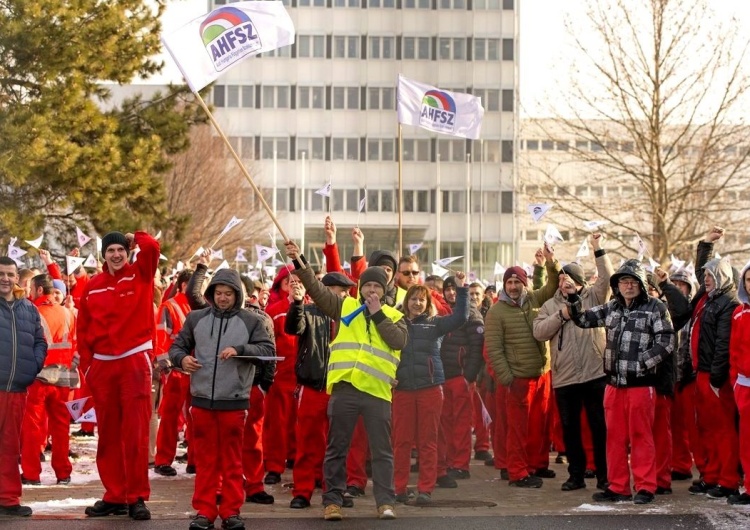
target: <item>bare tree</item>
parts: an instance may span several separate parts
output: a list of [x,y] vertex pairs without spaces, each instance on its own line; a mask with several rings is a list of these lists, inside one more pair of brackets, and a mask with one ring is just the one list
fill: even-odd
[[[566,96],[565,111],[556,111],[555,127],[542,127],[545,141],[552,142],[567,138],[576,139],[565,146],[565,155],[534,164],[530,169],[540,185],[535,200],[551,202],[573,227],[593,218],[609,221],[605,230],[622,245],[622,252],[631,255],[637,252],[635,233],[639,233],[657,260],[665,260],[671,252],[693,252],[692,245],[712,223],[746,227],[750,216],[750,153],[749,128],[745,121],[750,85],[746,71],[748,40],[740,35],[735,20],[719,20],[704,0],[614,0],[607,2],[589,0],[587,19],[567,22],[580,58],[571,93]],[[583,177],[590,186],[599,187],[615,184],[634,191],[629,196],[600,199],[580,196],[574,188],[558,188],[560,166],[573,163],[585,169]],[[736,253],[750,250],[750,241],[745,234],[730,240]]]
[[168,212],[177,218],[178,222],[167,228],[162,228],[164,243],[173,262],[190,259],[201,245],[206,247],[212,244],[233,216],[246,220],[222,237],[216,247],[224,250],[224,258],[231,264],[235,260],[237,247],[245,248],[248,262],[254,259],[254,241],[265,241],[264,245],[269,245],[266,227],[269,221],[239,169],[221,139],[214,135],[209,125],[194,127],[190,139],[191,147],[185,152],[173,157],[174,167],[164,176]]

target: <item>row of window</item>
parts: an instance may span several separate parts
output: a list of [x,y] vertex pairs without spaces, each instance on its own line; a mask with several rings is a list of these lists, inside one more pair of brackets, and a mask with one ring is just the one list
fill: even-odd
[[[323,197],[310,188],[304,190],[304,206],[302,190],[298,188],[277,188],[276,211],[318,211],[322,212],[333,211],[357,212],[361,200],[366,197],[364,212],[398,212],[398,193],[392,189],[377,190],[373,189],[339,189],[334,186],[330,197]],[[513,191],[471,191],[471,213],[513,213]],[[403,190],[403,212],[408,213],[437,213],[437,190]],[[442,203],[441,208],[442,213],[466,213],[466,190],[441,190]],[[273,201],[272,191],[264,188],[263,193],[269,204]]]
[[634,143],[630,141],[619,142],[615,141],[609,141],[604,144],[586,140],[566,141],[568,140],[549,140],[527,139],[521,141],[521,149],[533,151],[543,150],[544,151],[568,151],[573,147],[578,151],[584,151],[601,152],[606,151],[611,152],[620,151],[628,153],[632,153],[634,149]]
[[330,35],[297,35],[293,46],[286,46],[257,56],[260,57],[312,58],[331,59],[358,59],[431,60],[492,61],[513,61],[515,57],[514,38],[439,37],[435,36],[355,36]]
[[[232,136],[228,138],[235,151],[244,159],[272,160],[276,154],[277,160],[303,160],[334,161],[343,160],[363,162],[370,161],[396,161],[398,157],[398,145],[396,140],[391,138],[284,137],[242,137]],[[479,160],[481,156],[484,162],[496,163],[513,161],[513,140],[483,140],[483,142],[460,139],[403,139],[403,162],[436,162],[439,156],[440,162],[466,162],[471,154],[471,160]]]
[[612,186],[581,185],[575,186],[547,186],[525,185],[525,193],[530,197],[542,198],[561,197],[565,197],[571,195],[578,197],[586,197],[590,198],[603,197],[631,197],[636,194],[634,185]]
[[[224,108],[292,109],[347,110],[396,110],[396,89],[392,87],[368,87],[352,86],[348,87],[275,85],[215,85],[212,90],[212,101],[215,107]],[[484,89],[472,88],[467,91],[481,99],[486,112],[512,112],[514,108],[514,89]],[[468,89],[459,89],[455,92],[462,92]]]
[[[488,10],[513,10],[515,0],[282,0],[284,5],[290,7],[313,7],[328,8],[337,7],[360,8],[383,8],[406,9],[427,9]],[[214,6],[226,5],[242,0],[213,0]]]

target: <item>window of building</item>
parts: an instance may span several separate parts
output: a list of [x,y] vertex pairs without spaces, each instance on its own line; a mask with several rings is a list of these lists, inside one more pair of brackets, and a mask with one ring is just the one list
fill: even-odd
[[317,7],[323,7],[327,6],[325,0],[298,0],[298,7],[306,7],[310,6]]
[[589,142],[585,140],[576,140],[575,145],[576,149],[580,151],[588,151],[589,149]]
[[254,137],[240,137],[240,151],[238,151],[242,158],[247,159],[254,159]]
[[288,58],[291,57],[291,46],[282,46],[282,47],[259,54],[258,57],[284,57]]
[[501,162],[513,162],[514,158],[513,141],[511,140],[501,140]]
[[539,148],[539,141],[537,140],[526,140],[526,149],[529,150],[538,150]]
[[214,106],[218,108],[226,106],[226,85],[215,85],[212,90],[212,101]]
[[503,10],[513,10],[514,8],[514,0],[503,0]]
[[507,61],[513,61],[515,56],[514,55],[514,39],[503,38],[502,41],[502,60]]
[[430,162],[430,141],[427,139],[422,139],[418,140],[414,139],[402,139],[403,157],[403,161],[411,161]]
[[355,8],[361,7],[361,1],[359,0],[334,0],[333,2],[333,6],[336,7],[357,7]]
[[277,211],[289,211],[289,188],[277,188],[276,195],[276,207]]
[[514,195],[513,191],[501,191],[501,213],[513,213],[513,209]]
[[416,202],[417,212],[426,213],[430,213],[430,193],[425,190],[417,190],[416,193]]
[[388,8],[395,8],[395,0],[367,0],[368,7],[373,8],[381,8],[379,7]]
[[325,58],[325,36],[319,35],[297,35],[296,39],[297,51],[297,56],[301,58]]
[[[472,160],[480,160],[480,158],[485,162],[500,163],[500,141],[498,140],[486,139],[481,143],[477,141],[472,142]],[[483,143],[483,153],[481,152],[482,148]]]
[[383,139],[369,138],[367,141],[367,159],[370,161],[393,161],[395,158],[394,139]]
[[333,109],[339,109],[358,110],[360,107],[360,87],[333,87]]
[[462,162],[466,160],[466,144],[464,140],[441,139],[438,142],[437,146],[441,161]]
[[226,106],[232,108],[236,108],[240,106],[239,101],[240,89],[239,85],[227,85],[227,93]]
[[439,5],[440,9],[466,9],[466,0],[439,0]]
[[345,196],[346,200],[345,209],[347,211],[357,212],[360,199],[361,199],[360,193],[358,189],[349,189],[345,191]]
[[466,213],[466,194],[464,190],[444,190],[442,193],[442,200],[443,202],[442,207],[443,213]]
[[301,109],[325,109],[325,87],[303,86],[297,86],[297,107]]
[[289,160],[289,138],[285,137],[264,137],[261,141],[261,155],[263,159],[274,159],[274,151],[276,151],[276,157],[280,160]]
[[325,138],[312,138],[298,137],[296,143],[296,156],[297,160],[301,160],[304,152],[305,159],[321,160],[325,159]]
[[331,142],[332,148],[332,160],[346,160],[359,161],[359,138],[333,138]]
[[502,103],[501,110],[507,112],[512,112],[514,109],[514,89],[502,89]]
[[369,87],[367,93],[368,95],[367,108],[373,110],[393,110],[395,107],[395,89],[391,87],[383,88],[373,87]]
[[369,43],[368,58],[370,59],[395,59],[395,37],[375,37],[371,36],[367,38]]
[[426,60],[431,60],[430,51],[430,37],[403,37],[402,40],[403,46],[402,53],[403,59]]
[[438,57],[442,60],[466,60],[466,42],[464,38],[452,38],[442,37],[438,39]]
[[394,212],[394,207],[395,199],[393,190],[380,190],[380,211],[387,212]]
[[403,9],[431,9],[431,0],[403,0]]
[[549,151],[554,150],[554,141],[550,140],[542,140],[541,145],[542,150]]
[[474,0],[473,7],[474,10],[500,10],[500,0]]
[[290,88],[287,86],[269,86],[267,85],[262,87],[262,108],[289,108],[289,94]]
[[360,38],[357,36],[335,36],[333,39],[333,54],[334,58],[342,58],[359,59],[361,55],[360,52]]
[[472,94],[481,98],[482,104],[486,111],[500,111],[500,90],[496,89],[474,89]]
[[621,147],[622,151],[628,153],[632,153],[634,149],[634,143],[632,142],[622,142]]
[[492,60],[492,61],[500,59],[500,39],[486,38],[476,38],[474,41],[474,54],[473,58],[475,61]]
[[557,141],[556,144],[556,149],[560,151],[568,151],[570,146],[568,141]]

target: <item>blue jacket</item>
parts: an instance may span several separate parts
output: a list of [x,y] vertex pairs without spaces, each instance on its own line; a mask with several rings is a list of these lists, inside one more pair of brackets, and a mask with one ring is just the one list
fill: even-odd
[[407,343],[401,351],[401,356],[396,375],[397,383],[396,390],[416,390],[442,384],[446,381],[440,353],[440,339],[446,334],[462,326],[467,322],[469,313],[469,302],[468,287],[457,288],[457,297],[453,313],[447,316],[428,316],[423,314],[413,320],[404,319],[407,325],[408,333]]
[[35,379],[38,373],[42,370],[47,351],[47,346],[38,311],[30,301],[24,298],[20,298],[10,302],[0,298],[0,391],[9,392],[25,392],[27,388]]

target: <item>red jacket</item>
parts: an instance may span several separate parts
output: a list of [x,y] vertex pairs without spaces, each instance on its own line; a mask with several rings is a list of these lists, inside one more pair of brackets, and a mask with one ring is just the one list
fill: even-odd
[[292,380],[297,380],[294,369],[298,348],[298,336],[285,333],[285,323],[290,304],[288,295],[267,307],[266,312],[271,318],[273,322],[275,342],[276,346],[276,355],[286,358],[284,361],[278,361],[276,365],[276,380],[288,378]]
[[190,306],[187,297],[184,293],[178,292],[175,296],[163,302],[159,307],[157,312],[156,327],[156,343],[154,349],[155,358],[162,357],[167,358],[169,349],[182,328],[184,324],[186,317],[190,311]]
[[730,380],[734,381],[738,373],[750,378],[750,304],[744,303],[736,308],[733,314],[731,327],[730,342]]
[[113,274],[109,272],[106,263],[102,273],[96,275],[89,280],[80,302],[78,320],[78,338],[82,367],[88,367],[94,354],[109,356],[118,356],[136,348],[153,349],[152,341],[155,334],[155,325],[153,299],[154,294],[154,277],[157,269],[160,253],[159,243],[145,232],[135,232],[135,242],[140,249],[133,264],[127,263],[120,270]]
[[69,310],[55,302],[53,295],[46,295],[38,298],[33,302],[40,314],[42,326],[48,346],[44,366],[57,365],[63,365],[70,368],[76,348],[76,320],[74,314]]
[[366,268],[367,264],[363,256],[352,257],[351,269],[348,273],[342,268],[338,248],[336,243],[330,245],[326,243],[323,249],[323,252],[326,259],[326,272],[337,272],[345,274],[357,285],[350,288],[349,295],[355,298],[359,298],[358,285],[359,278]]

